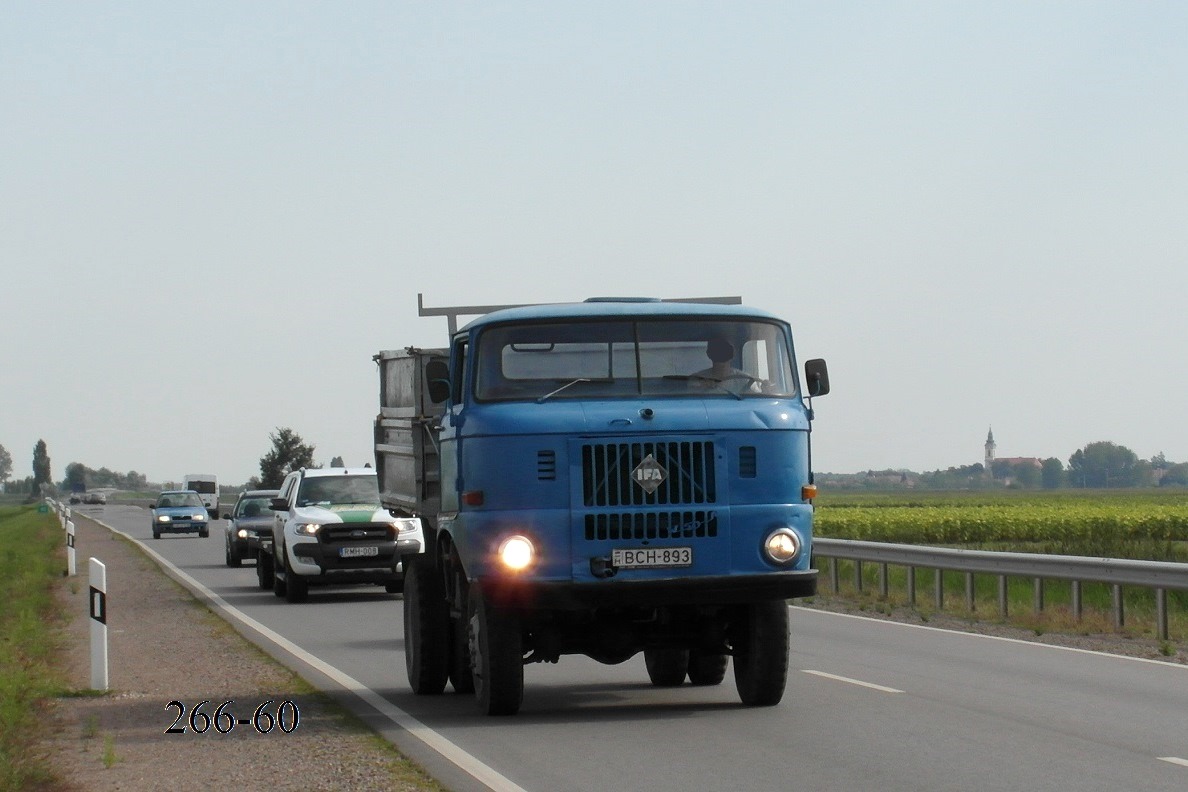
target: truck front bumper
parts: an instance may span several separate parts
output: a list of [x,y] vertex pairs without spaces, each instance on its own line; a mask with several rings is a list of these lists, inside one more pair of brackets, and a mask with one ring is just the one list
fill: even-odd
[[520,578],[488,577],[477,581],[484,593],[500,606],[532,610],[584,610],[600,607],[660,607],[678,605],[726,605],[814,596],[817,591],[817,569],[799,571],[773,572],[755,575],[704,576],[640,580],[611,580],[585,583],[538,581]]

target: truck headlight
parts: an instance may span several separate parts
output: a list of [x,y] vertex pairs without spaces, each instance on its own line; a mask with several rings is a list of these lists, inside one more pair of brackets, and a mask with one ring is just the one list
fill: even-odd
[[321,524],[311,523],[300,523],[296,525],[296,533],[302,535],[316,535],[322,526]]
[[534,546],[528,538],[521,535],[514,535],[503,540],[498,549],[498,557],[500,561],[508,570],[518,572],[523,570],[532,564],[535,554]]
[[766,556],[774,563],[782,566],[793,563],[799,555],[801,550],[801,541],[799,537],[791,528],[781,527],[768,534],[763,546]]

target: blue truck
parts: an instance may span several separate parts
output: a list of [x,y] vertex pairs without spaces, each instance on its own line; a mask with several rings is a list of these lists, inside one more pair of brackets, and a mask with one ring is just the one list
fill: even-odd
[[[688,300],[597,298],[570,304],[426,308],[419,298],[419,314],[449,318],[449,346],[382,351],[374,356],[380,372],[380,411],[375,422],[375,458],[383,504],[394,513],[422,518],[427,552],[405,558],[404,625],[406,672],[415,694],[441,695],[449,682],[457,693],[474,694],[483,713],[514,715],[523,703],[526,666],[579,653],[612,665],[643,653],[649,681],[656,686],[720,685],[731,662],[738,694],[744,705],[773,706],[783,699],[789,659],[788,599],[815,595],[818,575],[811,565],[814,486],[810,442],[813,397],[829,392],[826,362],[808,359],[800,377],[788,322],[729,297]],[[478,316],[458,329],[460,316]]]

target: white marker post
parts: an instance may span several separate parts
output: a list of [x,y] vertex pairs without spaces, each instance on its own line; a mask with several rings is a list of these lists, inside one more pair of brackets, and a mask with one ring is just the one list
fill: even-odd
[[76,533],[74,521],[67,521],[66,526],[66,536],[68,569],[68,575],[72,577],[77,574],[76,560],[75,537]]
[[108,689],[108,654],[107,633],[106,572],[105,565],[92,556],[89,560],[90,590],[90,611],[91,623],[90,628],[91,650],[91,689],[104,691]]

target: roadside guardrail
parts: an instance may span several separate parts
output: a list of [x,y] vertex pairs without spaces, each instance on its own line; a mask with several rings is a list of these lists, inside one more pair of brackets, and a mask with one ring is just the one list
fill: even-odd
[[828,577],[833,593],[839,592],[838,559],[854,562],[854,585],[859,592],[863,589],[862,563],[879,564],[879,594],[885,598],[889,592],[888,567],[899,566],[907,569],[907,594],[910,605],[916,603],[916,569],[934,570],[934,598],[937,609],[944,607],[943,574],[948,571],[965,574],[966,607],[972,611],[975,605],[974,574],[989,574],[998,576],[998,606],[1001,617],[1007,615],[1007,578],[1012,577],[1032,578],[1034,582],[1034,608],[1037,613],[1044,609],[1044,580],[1071,581],[1071,608],[1076,618],[1081,618],[1083,609],[1082,584],[1088,582],[1112,585],[1112,609],[1115,628],[1121,628],[1124,623],[1123,586],[1147,588],[1155,591],[1157,635],[1162,640],[1168,640],[1168,590],[1188,590],[1188,564],[1121,559],[970,550],[839,539],[813,538],[814,567],[818,558],[828,559]]

